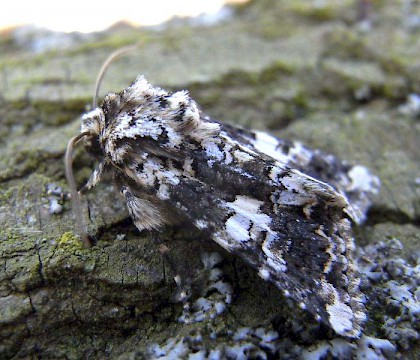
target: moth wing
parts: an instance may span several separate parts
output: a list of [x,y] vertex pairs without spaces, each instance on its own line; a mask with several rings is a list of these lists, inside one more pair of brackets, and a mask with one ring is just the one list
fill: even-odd
[[[168,193],[168,202],[179,209],[197,227],[228,251],[239,256],[254,267],[262,278],[275,284],[289,298],[314,315],[316,319],[325,323],[338,334],[350,337],[359,336],[365,315],[351,253],[354,248],[348,221],[342,218],[343,205],[338,201],[332,201],[333,194],[318,196],[318,200],[306,209],[296,204],[286,204],[278,206],[274,212],[273,200],[269,198],[256,198],[251,195],[238,194],[233,195],[226,184],[227,191],[211,187],[211,182],[205,183],[195,178],[183,177],[175,187],[170,185],[165,189]],[[331,187],[292,170],[289,170],[293,180],[306,188],[311,185],[310,193],[328,193]],[[295,195],[294,190],[283,189],[283,200]],[[232,181],[242,181],[238,178]],[[260,184],[260,189],[266,185]],[[217,174],[217,168],[213,172]]]
[[365,219],[367,211],[371,204],[373,197],[379,192],[380,186],[380,182],[379,178],[371,173],[366,167],[359,165],[352,165],[320,150],[311,149],[298,142],[280,139],[263,132],[247,130],[230,125],[222,125],[224,130],[228,133],[230,137],[246,145],[250,149],[259,151],[288,166],[298,170],[308,175],[333,186],[336,191],[345,196],[348,201],[348,205],[346,211],[355,223],[361,224]]

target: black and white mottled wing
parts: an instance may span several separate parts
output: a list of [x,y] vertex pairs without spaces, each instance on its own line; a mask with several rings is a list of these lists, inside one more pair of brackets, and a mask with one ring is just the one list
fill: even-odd
[[378,194],[380,187],[380,182],[379,178],[371,173],[366,167],[359,165],[354,165],[339,159],[335,156],[324,152],[318,149],[310,149],[299,142],[277,138],[264,132],[241,129],[231,126],[222,123],[223,130],[232,138],[253,149],[264,153],[284,164],[292,168],[297,169],[306,174],[331,185],[341,194],[345,196],[348,201],[346,211],[353,221],[358,224],[362,223],[365,220],[367,211],[371,204],[373,197]]
[[[292,168],[294,156],[283,157],[278,145],[273,145],[273,152],[268,147],[274,138],[263,138],[225,126],[204,116],[186,91],[169,93],[148,83],[142,76],[121,93],[108,95],[101,107],[84,116],[82,123],[82,131],[93,134],[87,141],[91,148],[97,146],[95,152],[102,152],[104,159],[101,164],[111,164],[120,182],[131,215],[138,229],[156,229],[179,218],[188,221],[206,234],[228,251],[238,255],[254,267],[262,278],[275,284],[284,294],[330,327],[338,334],[350,337],[359,337],[365,316],[352,255],[353,245],[349,222],[343,215],[350,207],[340,185],[335,188],[321,181],[300,171],[298,167],[307,169],[301,160],[297,168]],[[91,182],[91,187],[98,180],[100,171],[96,171],[95,180]]]

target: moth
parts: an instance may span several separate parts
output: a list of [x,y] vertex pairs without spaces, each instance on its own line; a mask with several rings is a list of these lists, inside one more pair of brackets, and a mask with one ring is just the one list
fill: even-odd
[[[82,191],[95,187],[105,173],[110,173],[125,199],[130,216],[138,230],[159,230],[169,223],[186,222],[197,228],[227,251],[240,257],[254,268],[263,280],[274,283],[288,299],[342,336],[353,338],[359,337],[366,317],[356,267],[352,255],[354,243],[351,231],[351,222],[360,223],[364,218],[372,195],[378,191],[380,181],[363,166],[353,166],[319,150],[311,150],[299,143],[278,139],[262,132],[253,132],[219,122],[205,115],[186,90],[168,92],[151,84],[141,75],[129,86],[119,93],[108,94],[101,105],[84,115],[81,122],[81,133],[69,142],[66,158],[66,169],[75,206],[80,206],[71,169],[71,156],[74,145],[83,138],[86,149],[100,161]],[[85,233],[83,218],[79,217],[80,233]]]

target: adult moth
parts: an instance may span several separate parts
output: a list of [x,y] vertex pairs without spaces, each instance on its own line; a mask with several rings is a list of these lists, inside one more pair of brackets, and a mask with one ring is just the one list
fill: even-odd
[[[362,166],[352,166],[320,151],[309,149],[298,143],[277,139],[265,133],[248,131],[221,123],[203,114],[187,91],[168,92],[147,82],[145,77],[141,76],[120,93],[107,95],[102,104],[83,116],[81,124],[81,133],[69,142],[67,154],[67,174],[76,208],[80,206],[71,169],[71,153],[76,142],[83,138],[87,150],[100,160],[84,188],[88,190],[97,184],[105,173],[112,173],[116,184],[125,198],[130,215],[139,230],[158,230],[177,221],[188,222],[228,251],[239,256],[256,269],[262,279],[272,282],[290,299],[342,336],[356,337],[360,335],[365,316],[356,268],[352,256],[354,245],[349,221],[361,222],[369,205],[371,195],[377,192],[379,185],[378,179]],[[82,234],[86,231],[81,216],[78,220]]]

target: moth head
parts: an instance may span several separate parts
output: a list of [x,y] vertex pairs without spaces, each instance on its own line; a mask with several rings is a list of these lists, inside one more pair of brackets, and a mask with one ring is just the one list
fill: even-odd
[[99,107],[82,116],[81,124],[81,134],[85,134],[83,136],[86,149],[93,155],[102,156],[103,154],[99,142],[99,138],[104,128],[105,124],[105,117],[102,108]]
[[92,242],[87,234],[85,221],[82,212],[82,208],[78,191],[76,185],[72,168],[72,156],[75,145],[83,138],[88,146],[90,143],[92,148],[100,151],[99,142],[99,136],[104,126],[105,118],[103,111],[97,104],[100,85],[107,69],[113,61],[122,55],[137,48],[137,46],[127,46],[111,54],[102,66],[97,77],[95,87],[95,91],[93,99],[93,111],[90,112],[82,117],[81,128],[81,133],[71,139],[68,143],[65,155],[65,174],[70,190],[73,206],[73,211],[80,236],[85,247],[89,247],[92,246]]

